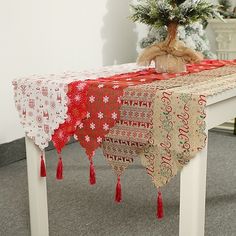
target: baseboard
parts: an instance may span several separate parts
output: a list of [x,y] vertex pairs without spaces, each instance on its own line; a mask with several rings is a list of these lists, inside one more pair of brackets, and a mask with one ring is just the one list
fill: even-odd
[[[18,139],[8,143],[0,144],[0,167],[22,160],[26,158],[25,139],[23,138],[19,138],[21,139]],[[48,148],[47,146],[46,151],[54,149],[52,142],[50,142]],[[74,138],[71,138],[70,142],[68,144],[75,142]]]

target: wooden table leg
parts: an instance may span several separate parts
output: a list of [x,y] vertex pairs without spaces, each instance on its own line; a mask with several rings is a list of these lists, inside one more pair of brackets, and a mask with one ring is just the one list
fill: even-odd
[[206,185],[207,159],[207,145],[202,151],[198,153],[196,157],[193,158],[187,166],[185,166],[181,172],[180,197],[180,209],[179,232],[179,236],[204,236],[205,216],[205,207]]
[[40,166],[40,161],[41,151],[34,143],[30,138],[26,137],[25,136],[26,146],[27,172],[28,174],[28,182],[29,200],[30,216],[31,236],[49,236],[48,217],[47,195],[46,178],[41,178],[39,174]]

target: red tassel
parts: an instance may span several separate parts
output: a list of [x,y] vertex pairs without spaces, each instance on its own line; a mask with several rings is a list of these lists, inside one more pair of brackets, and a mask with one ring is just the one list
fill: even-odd
[[58,160],[57,170],[56,177],[58,180],[64,179],[63,178],[63,165],[61,155]]
[[41,156],[41,160],[40,173],[41,178],[42,177],[46,177],[46,169],[44,159],[42,154]]
[[160,191],[161,190],[158,190],[157,205],[157,217],[158,219],[162,219],[164,215],[163,208],[163,204],[162,195]]
[[118,203],[120,203],[122,199],[122,193],[120,180],[120,176],[118,176],[116,188],[115,201]]
[[94,166],[92,159],[90,161],[90,184],[93,185],[96,183],[95,169]]

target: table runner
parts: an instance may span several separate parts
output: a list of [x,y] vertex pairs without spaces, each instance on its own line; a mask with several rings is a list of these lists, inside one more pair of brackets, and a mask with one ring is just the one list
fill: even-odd
[[[92,157],[96,148],[102,144],[104,154],[107,160],[117,175],[116,198],[117,203],[121,201],[121,189],[120,176],[125,169],[138,155],[156,187],[160,187],[168,182],[196,153],[204,147],[206,138],[205,129],[205,107],[208,96],[232,88],[236,86],[236,76],[226,76],[236,74],[236,61],[205,61],[199,65],[188,66],[188,71],[180,74],[158,74],[152,69],[139,68],[132,64],[120,66],[113,70],[102,70],[98,73],[69,73],[59,76],[51,75],[45,78],[36,76],[13,81],[16,105],[23,125],[28,136],[32,138],[41,149],[47,146],[51,138],[59,154],[71,135],[75,133],[77,138],[86,151],[90,160],[90,183],[94,184],[96,180]],[[57,178],[62,180],[62,160],[60,154],[57,170]],[[46,176],[45,166],[41,158],[41,176]],[[161,196],[158,192],[158,201],[161,206]],[[162,217],[163,213],[159,208],[158,217]],[[104,119],[107,122],[99,122]],[[96,100],[101,100],[98,104]]]
[[129,63],[126,64],[99,68],[95,70],[88,70],[80,72],[65,72],[61,74],[34,75],[13,80],[14,94],[14,98],[17,110],[19,114],[20,121],[28,137],[34,140],[35,144],[42,150],[48,146],[49,141],[51,141],[54,131],[58,128],[60,124],[64,123],[67,117],[68,103],[70,95],[67,96],[69,84],[71,88],[76,87],[78,88],[78,97],[82,93],[86,93],[86,88],[83,83],[77,87],[73,82],[81,83],[82,81],[95,79],[101,77],[108,77],[117,74],[133,72],[143,69],[143,67],[140,67],[133,63]]
[[[108,162],[112,167],[118,177],[117,186],[120,185],[120,176],[127,166],[133,162],[134,158],[140,156],[142,162],[156,187],[161,187],[177,174],[177,173],[185,165],[205,146],[206,138],[204,117],[205,119],[205,112],[206,98],[211,95],[218,93],[236,86],[236,66],[228,66],[215,69],[178,77],[170,80],[165,80],[139,86],[129,87],[125,92],[122,100],[124,105],[121,108],[121,118],[114,128],[110,130],[103,143],[103,152]],[[158,191],[157,217],[162,219],[163,213],[160,191]],[[233,77],[219,76],[235,74]],[[116,194],[116,199],[119,203],[120,199]],[[155,122],[153,120],[154,116]]]
[[[89,159],[90,163],[90,183],[94,185],[96,181],[95,176],[95,172],[92,159],[94,155],[97,148],[101,146],[102,141],[111,128],[113,127],[120,118],[120,114],[121,100],[123,95],[123,91],[126,87],[130,87],[145,83],[150,83],[158,79],[163,79],[161,74],[157,77],[154,69],[148,69],[140,71],[127,73],[113,76],[106,78],[99,78],[95,80],[87,81],[88,88],[87,95],[87,103],[86,105],[88,113],[86,115],[86,119],[82,120],[78,126],[77,130],[75,132],[75,137],[84,148]],[[167,74],[165,79],[177,76],[174,74]]]
[[[218,93],[236,86],[235,81],[236,75],[232,76],[221,76],[236,74],[236,66],[225,66],[220,68],[177,77],[169,80],[163,80],[139,86],[131,87],[125,90],[123,98],[123,104],[121,108],[121,117],[114,128],[110,130],[103,143],[103,150],[107,160],[119,177],[126,167],[131,163],[135,157],[140,156],[142,163],[146,168],[147,172],[151,177],[156,187],[160,187],[167,183],[182,167],[187,164],[192,157],[205,146],[205,139],[206,139],[204,118],[206,101],[208,96]],[[185,147],[191,143],[191,149]],[[155,118],[155,123],[152,119]]]

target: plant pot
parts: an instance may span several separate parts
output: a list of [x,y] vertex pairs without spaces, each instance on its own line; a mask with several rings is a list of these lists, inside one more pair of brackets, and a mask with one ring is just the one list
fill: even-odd
[[177,73],[186,72],[186,63],[183,57],[180,57],[174,56],[170,54],[166,54],[166,55],[157,56],[155,59],[155,68],[157,72],[162,73]]
[[162,42],[156,43],[144,49],[142,53],[139,56],[137,61],[139,65],[150,65],[151,61],[155,62],[156,71],[162,73],[178,73],[186,71],[186,63],[196,63],[200,62],[203,58],[202,54],[193,50],[189,48],[181,41],[177,39],[177,32],[178,24],[175,22],[171,22],[168,26],[168,31],[166,39]]

